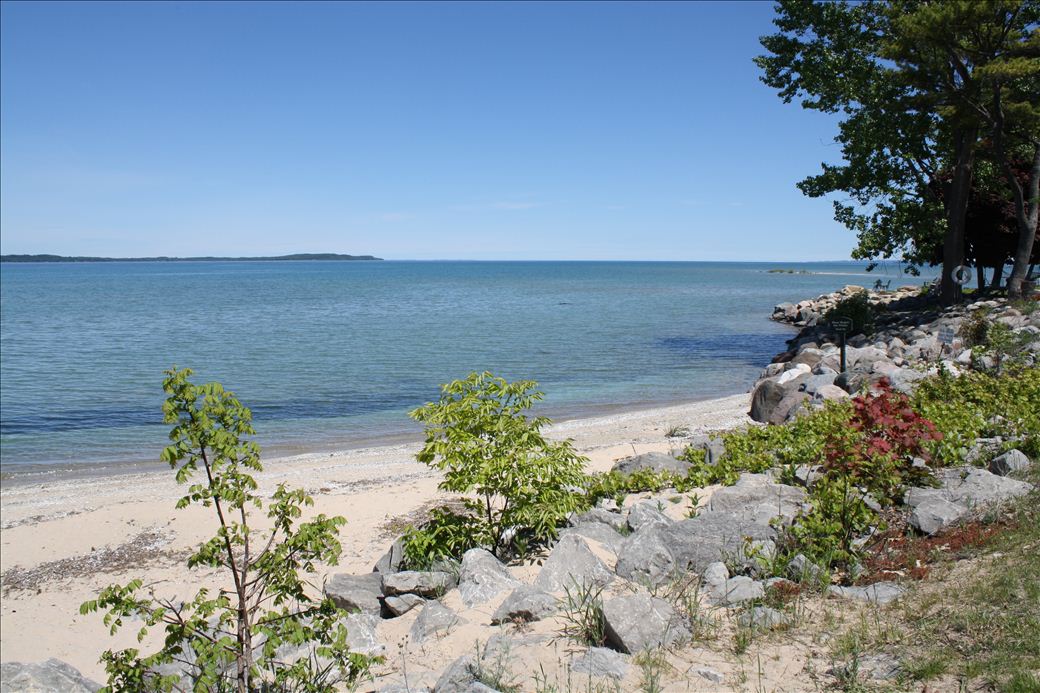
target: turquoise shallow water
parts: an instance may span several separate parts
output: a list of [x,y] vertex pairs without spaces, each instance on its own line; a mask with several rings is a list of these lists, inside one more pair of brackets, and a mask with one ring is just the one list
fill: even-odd
[[[86,464],[155,459],[166,438],[160,415],[162,370],[174,364],[193,367],[199,380],[220,380],[252,408],[261,444],[283,451],[331,449],[419,431],[405,412],[437,396],[439,384],[474,370],[490,370],[507,378],[535,378],[547,394],[543,412],[560,418],[612,408],[710,398],[744,391],[793,331],[768,319],[774,304],[814,296],[850,283],[872,284],[879,274],[865,275],[863,264],[561,262],[214,262],[206,263],[4,264],[0,270],[0,463],[7,473],[44,465]],[[768,268],[809,269],[813,274],[774,274]]]

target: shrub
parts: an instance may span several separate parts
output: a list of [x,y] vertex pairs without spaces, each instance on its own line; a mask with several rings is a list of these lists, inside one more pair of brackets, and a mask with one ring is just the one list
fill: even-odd
[[[217,382],[196,386],[189,382],[191,370],[167,370],[163,386],[168,397],[163,405],[164,423],[174,424],[170,434],[171,444],[161,456],[175,471],[178,484],[190,483],[201,466],[206,478],[189,486],[186,495],[177,502],[178,509],[195,504],[211,509],[219,525],[216,536],[202,544],[188,560],[188,567],[222,568],[231,574],[233,590],[221,589],[214,595],[203,587],[189,602],[139,595],[142,580],[106,587],[97,598],[79,607],[82,614],[106,610],[104,621],[114,635],[127,618],[142,619],[141,640],[152,626],[165,625],[164,645],[154,654],[143,657],[133,648],[103,654],[110,690],[180,690],[180,676],[158,674],[161,665],[184,665],[195,690],[325,690],[337,683],[354,683],[374,660],[348,650],[347,632],[340,619],[346,615],[328,598],[316,599],[308,595],[301,573],[313,572],[318,561],[335,565],[342,550],[336,534],[345,519],[321,515],[297,525],[303,507],[314,503],[303,491],[279,485],[265,509],[273,529],[265,533],[250,526],[250,508],[265,508],[252,473],[262,471],[259,445],[242,437],[254,434],[250,411]],[[290,663],[276,651],[283,646],[297,647],[315,645],[315,655]]]
[[[426,550],[453,556],[459,547],[438,545],[437,536],[452,536],[460,524],[466,526],[473,545],[486,547],[498,556],[507,543],[521,554],[528,542],[554,538],[557,526],[583,503],[579,493],[584,482],[583,465],[586,460],[575,453],[569,442],[548,441],[541,432],[550,421],[544,417],[528,418],[526,411],[543,396],[532,380],[511,383],[485,372],[443,385],[440,399],[410,412],[412,417],[426,425],[425,442],[416,459],[445,473],[439,489],[465,494],[474,492],[477,497],[464,500],[469,514],[465,519],[442,517],[441,534],[432,534],[433,542]],[[417,535],[413,532],[411,554],[419,553],[414,544]]]
[[853,328],[849,334],[866,333],[873,329],[874,323],[874,311],[869,301],[869,294],[865,291],[859,291],[838,301],[824,316],[824,321],[829,322],[837,318],[850,318],[853,322]]
[[973,347],[987,344],[988,340],[989,331],[991,324],[983,310],[976,310],[967,317],[960,326],[959,333],[966,347]]

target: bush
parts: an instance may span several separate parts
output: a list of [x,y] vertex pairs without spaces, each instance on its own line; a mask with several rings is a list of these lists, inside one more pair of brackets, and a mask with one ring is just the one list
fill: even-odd
[[[231,591],[222,589],[213,595],[203,587],[189,602],[139,595],[142,580],[105,588],[97,598],[79,607],[82,614],[106,610],[104,622],[115,634],[129,617],[144,620],[139,639],[152,627],[164,623],[166,637],[161,649],[143,658],[135,648],[102,654],[110,685],[104,690],[180,690],[180,676],[158,674],[161,665],[182,665],[195,690],[326,690],[338,683],[351,684],[367,671],[373,659],[348,651],[347,632],[340,619],[347,615],[328,598],[317,600],[308,595],[301,573],[313,572],[318,561],[336,565],[341,549],[336,533],[346,520],[322,515],[298,524],[304,506],[314,503],[302,490],[278,486],[266,508],[273,529],[266,533],[249,526],[249,509],[265,507],[251,472],[262,471],[259,445],[242,438],[253,433],[250,411],[217,382],[196,386],[189,382],[191,371],[170,369],[164,381],[164,423],[174,424],[170,434],[171,444],[161,456],[175,471],[178,484],[189,483],[201,465],[206,479],[190,485],[176,507],[195,504],[212,509],[219,526],[216,536],[202,544],[188,560],[188,568],[203,566],[227,570],[234,585]],[[290,662],[278,650],[284,646],[298,647],[315,646],[315,655]]]
[[[526,411],[543,396],[532,380],[512,383],[484,372],[444,385],[439,402],[429,403],[409,414],[426,425],[425,443],[416,459],[445,473],[439,489],[459,493],[475,493],[477,497],[464,499],[468,515],[449,517],[445,513],[432,525],[409,534],[405,550],[408,555],[450,555],[458,558],[461,546],[484,546],[497,555],[508,545],[522,555],[529,543],[554,538],[557,526],[583,503],[580,493],[584,481],[583,466],[586,460],[575,453],[570,443],[546,440],[541,431],[550,421],[544,417],[528,418]],[[416,545],[420,539],[428,543],[422,551]],[[462,526],[469,542],[462,540]]]
[[869,294],[865,291],[860,291],[841,299],[824,315],[824,321],[829,322],[837,318],[850,318],[853,322],[853,328],[849,334],[866,333],[873,329],[874,323],[874,311],[869,301]]

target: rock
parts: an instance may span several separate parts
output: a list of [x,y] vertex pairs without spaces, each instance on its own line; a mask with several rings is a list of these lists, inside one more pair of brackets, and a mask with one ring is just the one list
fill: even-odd
[[753,420],[763,423],[768,422],[775,409],[787,393],[783,385],[779,384],[776,379],[767,379],[760,382],[754,389],[749,415]]
[[999,476],[979,468],[946,468],[938,471],[936,475],[942,484],[943,495],[952,502],[966,505],[970,508],[978,506],[998,503],[1028,493],[1032,488],[1031,484],[1006,477]]
[[905,589],[893,582],[879,582],[865,587],[854,587],[832,586],[828,590],[830,594],[845,598],[868,602],[881,605],[887,604],[899,598],[905,593]]
[[724,680],[724,675],[716,670],[706,667],[699,667],[693,670],[695,674],[716,684],[721,684]]
[[384,598],[384,604],[388,612],[394,616],[400,616],[416,607],[425,603],[425,599],[414,594],[403,594],[399,596],[392,596]]
[[492,616],[491,623],[495,625],[508,622],[530,622],[540,620],[556,612],[559,608],[559,604],[556,598],[544,591],[530,586],[524,585],[516,589],[505,599]]
[[388,550],[377,562],[373,568],[373,572],[384,573],[393,573],[399,571],[404,558],[404,542],[403,537],[399,537],[393,543]]
[[802,387],[803,391],[812,396],[821,388],[825,386],[832,386],[837,374],[833,372],[831,374],[817,375],[812,375],[802,383]]
[[325,592],[337,606],[350,612],[359,612],[377,616],[381,613],[382,577],[380,573],[375,572],[361,575],[339,574],[333,576],[325,585]]
[[627,521],[629,528],[633,531],[637,531],[645,526],[664,526],[672,524],[672,520],[667,516],[658,508],[657,503],[650,501],[635,504],[630,510]]
[[568,535],[572,535],[600,543],[616,555],[628,539],[606,525],[599,523],[590,523],[564,529],[560,533],[560,538]]
[[729,606],[764,597],[765,593],[762,583],[756,581],[746,576],[737,576],[727,580],[722,587],[714,596],[715,604]]
[[384,574],[382,582],[383,595],[388,596],[396,596],[406,594],[413,594],[428,598],[438,598],[455,585],[454,576],[447,572],[433,571],[406,571],[396,573]]
[[607,600],[603,605],[603,612],[607,642],[614,649],[629,654],[635,653],[648,649],[665,646],[688,639],[691,633],[682,625],[681,619],[668,602],[645,594],[632,594]]
[[757,606],[748,611],[741,614],[738,618],[738,622],[741,626],[758,630],[770,630],[788,624],[790,621],[789,617],[781,612],[768,607]]
[[917,504],[913,509],[908,519],[909,523],[924,534],[932,535],[947,527],[956,523],[968,514],[969,510],[966,506],[960,504],[952,503],[944,498],[929,498]]
[[829,669],[827,673],[840,678],[849,679],[854,673],[857,678],[872,681],[887,681],[897,678],[902,670],[899,661],[890,655],[884,654],[870,654],[860,656],[856,659],[841,666]]
[[474,688],[475,685],[484,685],[477,682],[475,673],[478,669],[476,662],[472,656],[465,655],[455,660],[442,674],[438,679],[433,689],[433,693],[475,693],[478,689]]
[[802,582],[807,580],[811,580],[815,581],[820,579],[822,575],[822,569],[817,565],[808,560],[803,554],[798,554],[790,560],[787,566],[787,573],[790,578],[797,582]]
[[1028,457],[1020,451],[1015,448],[997,457],[992,460],[989,466],[991,472],[1000,476],[1005,476],[1012,472],[1023,471],[1030,467],[1031,463]]
[[100,689],[100,685],[84,677],[79,671],[63,661],[53,658],[40,663],[4,662],[0,667],[0,690],[4,693],[51,693],[55,692],[68,693],[93,693]]
[[823,476],[823,468],[819,465],[809,466],[811,465],[799,465],[794,472],[795,481],[807,489],[811,489],[814,484]]
[[785,395],[783,399],[778,403],[766,422],[776,425],[779,425],[791,420],[796,416],[801,405],[809,399],[809,395],[804,392],[798,391],[794,391]]
[[622,459],[613,465],[612,470],[626,475],[641,470],[650,470],[656,472],[665,472],[682,475],[686,474],[691,466],[689,462],[680,460],[665,453],[651,452]]
[[465,604],[470,607],[486,602],[502,591],[514,588],[521,584],[511,575],[503,564],[489,552],[483,549],[476,548],[468,550],[463,556],[459,582],[460,596]]
[[624,655],[608,648],[592,647],[581,656],[573,660],[570,666],[571,671],[599,677],[608,677],[620,680],[624,678],[628,672],[629,666],[627,659]]
[[676,564],[666,542],[656,526],[650,526],[630,536],[618,553],[616,572],[619,576],[634,583],[650,587],[660,585],[668,581],[676,572]]
[[758,474],[742,473],[736,484],[716,491],[711,497],[708,504],[709,511],[713,513],[725,513],[743,516],[746,520],[758,524],[768,524],[773,517],[781,517],[784,524],[790,524],[808,497],[804,488],[775,483],[768,475]]
[[593,508],[583,513],[577,514],[570,518],[569,525],[576,527],[591,524],[602,524],[607,526],[618,532],[623,531],[627,528],[627,522],[625,517],[619,513],[615,512],[611,512],[601,508]]
[[773,540],[777,531],[767,524],[754,522],[743,515],[715,512],[704,512],[696,517],[676,523],[667,527],[656,528],[675,563],[676,570],[688,570],[701,574],[711,563],[742,554],[745,544],[745,538],[752,540]]
[[889,357],[886,351],[872,346],[868,346],[861,348],[850,347],[846,349],[847,366],[852,367],[858,366],[868,368],[873,367],[874,363],[880,361],[888,361]]
[[783,386],[794,381],[803,375],[810,375],[812,370],[809,364],[792,361],[787,369],[777,377],[776,384]]
[[835,385],[831,384],[829,385],[824,385],[818,388],[813,395],[813,399],[819,401],[835,401],[849,398],[851,396],[846,391]]
[[420,643],[434,635],[445,635],[455,626],[465,622],[453,611],[438,601],[432,600],[425,603],[410,631],[410,638],[413,643]]
[[566,588],[572,589],[577,585],[604,585],[612,581],[612,572],[591,550],[584,540],[574,535],[569,535],[561,538],[554,547],[542,567],[535,581],[537,587],[550,592],[562,592]]
[[377,616],[360,613],[355,613],[348,616],[341,621],[347,630],[347,642],[351,651],[370,656],[382,656],[385,651],[385,647],[380,641],[377,634],[377,628],[381,619]]
[[702,581],[708,589],[717,592],[724,591],[725,585],[730,576],[728,569],[724,562],[718,561],[707,566],[702,575]]

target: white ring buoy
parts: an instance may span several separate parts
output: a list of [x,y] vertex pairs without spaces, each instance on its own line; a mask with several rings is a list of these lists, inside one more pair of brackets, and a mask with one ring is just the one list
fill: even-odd
[[954,283],[958,285],[963,285],[969,282],[972,276],[972,272],[970,268],[964,265],[960,265],[951,270],[951,277]]

